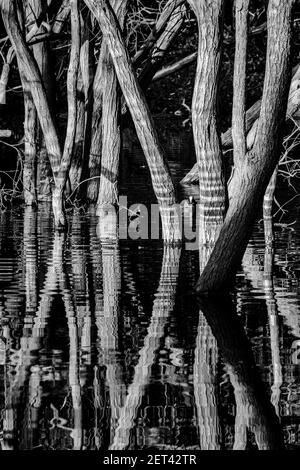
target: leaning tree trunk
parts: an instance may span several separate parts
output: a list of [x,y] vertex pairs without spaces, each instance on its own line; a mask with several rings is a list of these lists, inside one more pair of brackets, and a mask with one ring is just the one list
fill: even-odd
[[199,245],[213,245],[222,226],[226,209],[227,197],[225,179],[217,118],[217,99],[220,63],[222,28],[223,0],[215,0],[208,2],[199,2],[195,0],[188,0],[198,20],[199,43],[198,48],[198,61],[194,89],[192,112],[194,140],[199,172],[200,199],[199,204]]
[[270,0],[268,10],[268,41],[265,79],[260,116],[253,148],[245,157],[242,170],[235,173],[232,184],[233,190],[229,208],[218,239],[209,261],[198,282],[196,288],[199,293],[221,290],[228,287],[231,283],[246,248],[257,213],[262,201],[264,193],[280,156],[280,147],[282,140],[282,131],[285,120],[290,79],[290,49],[292,0],[280,3],[276,0]]
[[[117,78],[114,68],[114,66],[104,37],[103,43],[102,80],[101,84],[103,96],[102,101],[102,139],[101,162],[101,170],[98,199],[97,203],[98,207],[98,213],[103,215],[103,210],[107,204],[116,204],[118,199],[118,190],[117,186],[118,182],[119,163],[121,148],[120,111],[120,93]],[[124,21],[127,9],[128,0],[115,0],[110,3],[119,21],[120,27],[123,28]]]
[[179,222],[179,217],[177,211],[175,193],[167,161],[159,141],[154,125],[153,120],[144,96],[140,88],[131,63],[130,58],[114,15],[109,3],[105,0],[95,1],[97,0],[85,0],[85,2],[98,20],[108,47],[122,91],[132,116],[139,139],[149,166],[152,180],[153,188],[160,206],[164,240],[168,242],[180,241],[181,237]]
[[61,157],[61,152],[58,138],[53,119],[50,110],[45,89],[43,85],[41,76],[36,63],[32,57],[28,47],[25,42],[19,27],[15,8],[16,6],[15,2],[8,0],[1,0],[0,5],[3,20],[6,30],[17,56],[19,66],[28,82],[33,101],[36,108],[39,120],[44,136],[46,146],[52,169],[54,180],[56,184]]

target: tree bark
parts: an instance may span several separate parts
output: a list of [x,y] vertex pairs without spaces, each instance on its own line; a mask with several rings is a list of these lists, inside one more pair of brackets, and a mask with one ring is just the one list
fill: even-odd
[[15,2],[8,0],[1,0],[0,5],[4,24],[11,42],[16,52],[20,66],[24,72],[26,78],[30,85],[30,90],[38,115],[45,139],[45,141],[55,181],[57,177],[61,157],[61,153],[58,138],[49,106],[46,94],[38,68],[23,38],[18,25],[15,8]]
[[245,159],[247,149],[246,144],[245,108],[246,86],[247,45],[248,21],[249,0],[236,0],[235,7],[235,29],[236,33],[235,54],[234,67],[233,90],[232,128],[233,145],[234,153],[234,160],[235,170],[238,171]]
[[85,2],[98,20],[109,49],[114,65],[116,73],[126,101],[132,116],[139,139],[149,166],[154,191],[160,206],[164,240],[168,242],[175,242],[181,239],[181,236],[175,196],[175,192],[167,162],[157,136],[152,117],[144,96],[140,88],[131,64],[129,55],[109,3],[104,0],[97,2],[94,0],[85,0]]
[[242,171],[235,174],[232,184],[233,190],[229,208],[221,231],[209,261],[197,283],[196,290],[200,293],[222,290],[231,285],[237,268],[241,260],[249,239],[255,218],[271,176],[279,160],[283,126],[285,121],[290,80],[290,49],[292,0],[282,3],[275,0],[270,0],[268,10],[268,37],[267,58],[265,78],[260,117],[258,122],[256,136],[252,150],[246,154],[246,159]]
[[[120,94],[118,82],[114,67],[105,38],[104,37],[102,46],[103,48],[102,73],[101,80],[103,97],[102,102],[102,138],[101,161],[101,169],[98,198],[97,203],[99,216],[100,215],[107,204],[116,204],[118,200],[118,181],[119,163],[121,148],[120,111]],[[111,2],[111,5],[119,22],[121,29],[123,29],[128,2],[127,0],[116,0]]]
[[[286,116],[286,120],[290,119],[296,114],[299,109],[300,104],[299,81],[300,66],[298,65],[293,68],[293,78],[291,84],[288,102],[288,111]],[[248,133],[247,140],[247,147],[248,151],[252,147],[256,132],[256,128],[261,108],[261,100],[259,100],[246,112],[245,123],[245,132]],[[198,174],[198,164],[196,163],[193,167],[181,181],[180,184],[194,184],[199,181]],[[226,132],[221,135],[222,145],[224,149],[233,148],[232,128],[229,128]]]
[[[39,124],[37,123],[36,137],[37,149],[37,172],[36,176],[37,198],[42,201],[51,200],[51,169],[45,146],[44,136]],[[54,102],[54,79],[50,62],[49,46],[46,40],[33,45],[32,48],[33,54],[40,72],[47,97],[48,103],[53,115],[52,103]],[[33,26],[28,32],[27,36],[33,36],[33,33],[36,28],[39,33],[46,31],[42,24],[39,27],[37,19],[39,19],[48,6],[46,0],[27,0],[26,19],[26,24],[32,24]]]
[[222,30],[223,0],[216,0],[208,2],[199,2],[195,0],[188,0],[195,13],[198,23],[198,59],[194,90],[192,109],[193,131],[199,174],[200,199],[199,204],[199,245],[214,245],[216,239],[223,223],[227,202],[227,193],[217,119],[217,100],[219,76]]
[[64,211],[64,192],[72,157],[76,132],[77,120],[77,84],[79,68],[81,35],[80,30],[80,20],[78,4],[78,0],[70,0],[71,16],[71,37],[72,37],[70,58],[67,79],[68,113],[68,118],[66,136],[63,154],[53,194],[53,198],[52,202],[56,229],[60,229],[65,227],[66,223]]

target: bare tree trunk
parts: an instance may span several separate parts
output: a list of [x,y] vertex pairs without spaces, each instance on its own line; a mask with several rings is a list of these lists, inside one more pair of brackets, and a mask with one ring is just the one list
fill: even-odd
[[[51,169],[45,146],[45,142],[43,134],[39,124],[37,122],[37,132],[36,136],[37,150],[37,173],[36,177],[37,195],[38,199],[43,201],[47,200],[51,200]],[[32,51],[40,72],[50,108],[52,108],[51,104],[54,100],[54,79],[50,62],[48,41],[42,41],[32,46]],[[36,22],[47,6],[47,0],[27,0],[26,17],[26,24],[31,24],[33,25],[30,32],[36,28]],[[41,33],[46,29],[41,25],[38,31]]]
[[126,101],[134,122],[139,139],[149,166],[154,190],[160,206],[164,240],[168,242],[172,242],[180,240],[181,236],[174,189],[167,162],[160,144],[158,138],[151,115],[144,96],[139,86],[131,64],[129,55],[125,45],[120,31],[110,6],[107,1],[103,0],[97,2],[94,0],[85,0],[85,2],[98,20],[109,49],[110,54],[113,61],[116,73]]
[[80,183],[83,169],[85,155],[89,137],[87,127],[89,123],[90,115],[90,102],[91,96],[90,89],[92,84],[91,71],[91,63],[90,26],[90,16],[83,16],[81,13],[81,38],[80,61],[80,67],[78,79],[77,94],[77,121],[76,134],[75,138],[73,156],[69,173],[71,191],[74,192]]
[[209,292],[223,289],[231,283],[244,252],[256,217],[257,210],[262,202],[263,196],[272,174],[279,159],[283,125],[285,120],[289,87],[290,67],[290,48],[292,0],[280,4],[275,0],[270,0],[268,11],[268,42],[266,71],[261,110],[253,149],[247,153],[243,171],[235,174],[232,183],[232,196],[226,217],[218,239],[209,261],[200,278],[196,288],[198,292]]
[[20,70],[22,70],[27,81],[30,87],[30,91],[35,105],[45,140],[45,142],[53,173],[54,180],[56,184],[61,157],[61,152],[58,137],[50,110],[46,94],[38,68],[23,38],[18,24],[15,7],[15,2],[8,0],[1,0],[0,5],[4,24],[11,42],[16,52]]
[[102,122],[102,67],[103,57],[102,46],[101,48],[97,68],[94,78],[93,89],[93,101],[92,122],[91,141],[88,165],[88,175],[89,179],[87,187],[87,197],[89,201],[95,203],[99,193],[99,182],[101,162]]
[[234,152],[234,165],[235,171],[239,171],[245,159],[247,149],[246,142],[245,109],[246,85],[247,46],[248,22],[248,18],[249,0],[236,0],[235,7],[235,26],[236,34],[235,53],[234,68],[233,91],[232,129],[233,144]]
[[37,135],[37,115],[35,106],[31,94],[29,84],[20,67],[19,69],[23,88],[24,102],[24,156],[23,179],[23,186],[25,205],[30,206],[35,205],[37,201],[36,169],[37,161],[37,147],[36,143]]
[[70,0],[71,14],[71,38],[72,36],[70,59],[67,80],[68,108],[68,117],[66,137],[62,158],[53,193],[53,199],[52,201],[56,228],[64,228],[66,224],[64,209],[64,192],[72,157],[76,132],[77,118],[77,84],[80,61],[80,45],[81,41],[80,26],[80,18],[79,13],[78,0]]
[[[293,78],[292,80],[289,94],[287,111],[286,116],[286,120],[292,119],[299,109],[300,105],[300,94],[298,85],[299,81],[300,66],[298,65],[293,68]],[[245,132],[248,133],[247,138],[247,149],[249,150],[253,147],[261,106],[261,100],[259,100],[246,112],[245,121]],[[181,181],[181,184],[193,184],[199,182],[198,171],[198,164],[196,163],[193,167]],[[221,135],[223,149],[232,148],[233,144],[232,128],[230,128],[226,132]]]
[[[120,111],[120,93],[117,78],[114,67],[105,38],[104,37],[102,46],[103,50],[102,71],[101,81],[103,97],[102,102],[102,139],[101,162],[101,170],[98,199],[97,204],[100,215],[106,204],[115,204],[118,199],[118,190],[117,185],[118,181],[119,163],[121,148]],[[119,21],[120,26],[122,30],[127,9],[128,0],[115,0],[110,3]]]
[[199,38],[198,49],[198,61],[195,82],[192,108],[193,128],[195,147],[198,162],[200,195],[199,208],[199,245],[214,245],[223,223],[227,202],[227,193],[217,119],[217,97],[219,76],[222,30],[223,0],[215,0],[208,2],[199,2],[195,0],[188,0],[197,17]]

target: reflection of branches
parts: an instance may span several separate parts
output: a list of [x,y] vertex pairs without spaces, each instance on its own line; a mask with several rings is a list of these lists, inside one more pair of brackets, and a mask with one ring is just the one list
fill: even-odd
[[200,306],[215,337],[223,359],[227,367],[229,376],[234,389],[237,411],[236,431],[238,432],[234,448],[244,448],[246,444],[245,427],[253,432],[259,449],[278,449],[283,448],[283,437],[280,425],[274,409],[269,399],[256,367],[250,345],[239,319],[236,315],[229,297],[219,298],[215,300],[208,298],[199,298]]
[[120,417],[113,442],[110,448],[113,450],[121,450],[127,448],[130,442],[130,434],[133,427],[145,388],[149,382],[152,367],[156,358],[156,354],[164,335],[166,325],[174,306],[178,278],[180,254],[180,249],[176,247],[168,245],[164,247],[164,253],[160,281],[153,307],[151,321],[144,341],[144,345],[139,353],[139,360],[135,367],[134,376],[133,380],[128,389],[125,402],[120,414]]

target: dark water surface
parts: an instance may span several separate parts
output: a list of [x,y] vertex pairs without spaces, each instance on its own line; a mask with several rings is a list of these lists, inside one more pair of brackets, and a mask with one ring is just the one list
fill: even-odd
[[[299,257],[300,237],[299,211],[295,200],[295,210],[287,218],[293,225],[274,225],[275,255],[273,267],[270,247],[265,249],[263,224],[258,221],[236,280],[235,292],[228,298],[199,304],[192,291],[199,274],[199,252],[164,246],[160,241],[134,240],[100,240],[97,229],[98,219],[95,214],[73,210],[69,211],[69,230],[66,236],[54,233],[50,206],[42,205],[37,212],[19,207],[1,214],[0,239],[0,440],[3,449],[210,449],[279,448],[283,444],[291,449],[300,447],[300,386],[299,382],[300,344],[300,261]],[[126,180],[131,202],[151,202],[153,198],[146,170],[139,163]],[[172,169],[177,180],[185,173],[185,169],[173,161]]]

